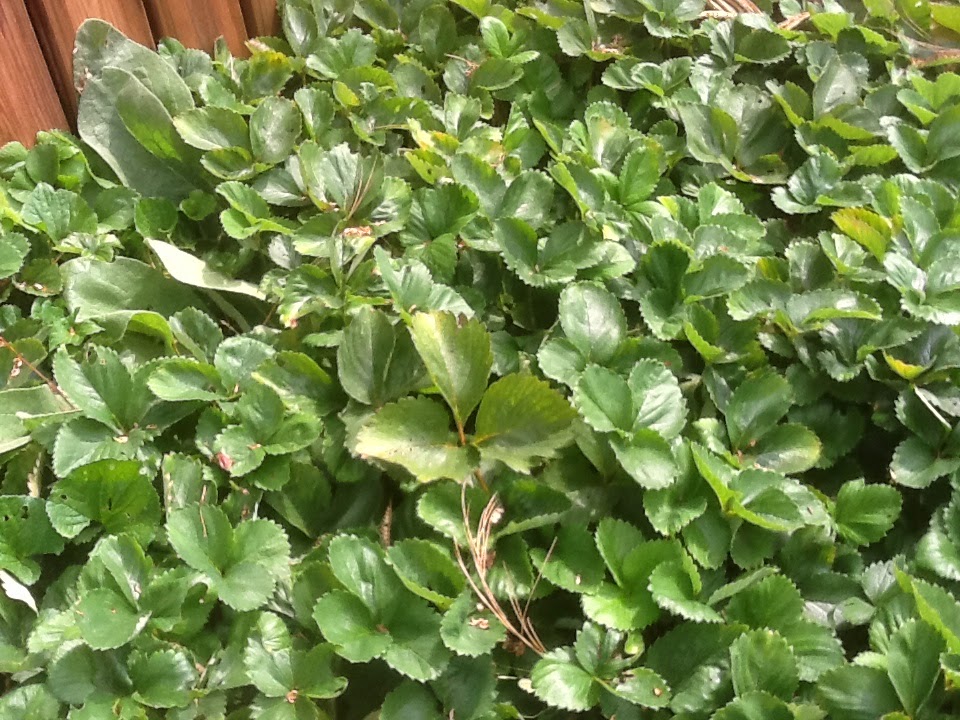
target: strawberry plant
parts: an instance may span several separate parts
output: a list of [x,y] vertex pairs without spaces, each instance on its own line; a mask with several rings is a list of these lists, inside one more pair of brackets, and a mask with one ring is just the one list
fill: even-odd
[[960,108],[960,14],[949,2],[745,0],[710,1],[282,0],[283,37],[251,40],[249,58],[187,49],[172,39],[149,51],[96,19],[77,34],[78,137],[54,131],[0,151],[0,719],[492,720],[530,717],[691,720],[940,720],[960,714],[960,526]]

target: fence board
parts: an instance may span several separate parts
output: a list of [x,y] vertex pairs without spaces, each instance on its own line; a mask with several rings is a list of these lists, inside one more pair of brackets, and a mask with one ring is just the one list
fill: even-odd
[[[73,81],[73,50],[76,31],[85,19],[95,16],[108,21],[134,40],[147,46],[154,47],[151,31],[141,0],[27,0],[33,24],[64,107],[73,125],[75,121],[78,100]],[[0,0],[3,4],[8,0]]]
[[281,29],[280,19],[277,7],[277,0],[240,0],[248,32],[251,37],[271,36],[279,34]]
[[217,38],[222,35],[233,54],[246,54],[245,43],[247,36],[243,15],[237,0],[161,0],[145,0],[145,5],[156,37],[174,37],[186,46],[211,52]]
[[0,109],[0,144],[15,140],[31,145],[38,131],[56,128],[67,129],[67,121],[35,35],[23,0],[3,0],[0,4]]

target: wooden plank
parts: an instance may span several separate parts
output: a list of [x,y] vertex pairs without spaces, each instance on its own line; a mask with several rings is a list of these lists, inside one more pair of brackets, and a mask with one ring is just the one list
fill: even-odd
[[143,0],[156,38],[174,37],[186,46],[211,52],[218,37],[223,36],[232,52],[237,55],[246,55],[245,43],[247,34],[241,9],[238,0]]
[[17,140],[31,146],[39,130],[69,127],[23,0],[1,0],[0,5],[0,109],[0,143]]
[[276,0],[240,0],[248,32],[251,37],[272,36],[279,35],[281,31],[281,23]]
[[78,99],[73,80],[73,50],[76,31],[85,19],[93,17],[101,18],[112,24],[133,40],[150,47],[155,47],[148,20],[140,0],[27,0],[28,8],[42,48],[65,110],[74,124]]

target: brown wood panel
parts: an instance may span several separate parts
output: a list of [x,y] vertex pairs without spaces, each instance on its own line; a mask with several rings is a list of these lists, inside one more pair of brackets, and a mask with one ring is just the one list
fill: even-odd
[[[76,121],[77,96],[73,83],[73,50],[76,31],[85,19],[95,17],[108,21],[135,41],[154,48],[152,33],[141,0],[27,0],[29,11],[39,40],[64,107],[72,124]],[[0,0],[3,4],[9,0]]]
[[251,37],[270,36],[279,35],[281,30],[281,24],[276,0],[240,0],[248,32]]
[[0,0],[0,109],[0,144],[16,140],[32,146],[37,131],[57,128],[68,129],[67,121],[31,23],[24,0]]
[[211,52],[218,37],[223,36],[232,52],[239,55],[246,54],[245,43],[247,34],[243,16],[238,0],[143,0],[156,38],[174,37],[186,46]]

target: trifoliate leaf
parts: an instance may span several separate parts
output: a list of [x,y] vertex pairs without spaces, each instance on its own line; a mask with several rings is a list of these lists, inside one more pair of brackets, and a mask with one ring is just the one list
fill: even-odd
[[294,649],[289,632],[279,617],[271,613],[264,613],[260,616],[255,633],[248,639],[244,657],[244,663],[249,678],[259,691],[268,697],[305,696],[315,698],[330,698],[339,695],[346,686],[346,680],[333,674],[333,648],[327,645],[318,645],[308,651]]
[[433,680],[440,676],[452,656],[443,643],[440,636],[441,617],[428,606],[420,602],[402,602],[385,623],[394,642],[385,650],[383,658],[388,665],[401,674],[416,680],[424,681]]
[[108,533],[128,532],[145,545],[155,535],[161,516],[160,500],[149,476],[145,474],[140,463],[129,461],[104,460],[79,468],[53,486],[47,512],[54,527],[64,538],[73,538],[93,523],[97,523]]
[[243,521],[235,529],[230,523],[223,511],[210,505],[193,505],[172,511],[167,516],[167,536],[178,556],[188,565],[203,574],[204,579],[225,603],[235,609],[243,611],[256,609],[266,602],[273,593],[277,582],[289,574],[289,546],[286,535],[280,527],[271,521],[260,519]]

